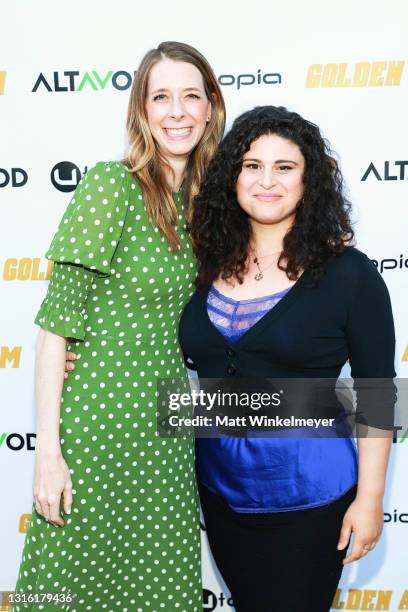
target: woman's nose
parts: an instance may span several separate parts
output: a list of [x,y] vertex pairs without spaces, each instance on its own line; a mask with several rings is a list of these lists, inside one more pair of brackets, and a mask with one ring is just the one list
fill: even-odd
[[179,98],[175,97],[174,97],[172,101],[169,113],[171,117],[176,119],[180,119],[185,116],[185,111],[184,106],[182,102]]
[[275,174],[272,169],[269,169],[265,168],[262,173],[260,177],[258,183],[259,181],[260,185],[266,189],[270,188],[277,183],[277,180]]

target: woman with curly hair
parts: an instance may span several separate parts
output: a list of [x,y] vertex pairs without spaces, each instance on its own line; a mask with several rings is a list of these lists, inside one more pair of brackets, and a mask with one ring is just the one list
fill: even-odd
[[[394,377],[394,327],[388,292],[377,270],[367,256],[350,245],[354,236],[349,217],[350,205],[344,195],[342,175],[316,125],[281,107],[266,106],[253,109],[237,118],[213,159],[195,203],[191,231],[199,266],[196,292],[187,305],[180,321],[180,338],[183,351],[194,364],[200,379],[223,378],[337,379],[344,364],[349,359],[353,378]],[[249,436],[222,435],[196,440],[196,461],[202,507],[211,549],[239,612],[328,612],[344,565],[367,554],[378,542],[383,522],[382,501],[390,443],[389,436],[358,440],[358,453],[352,436],[325,437]],[[352,533],[354,546],[346,558],[346,550]]]

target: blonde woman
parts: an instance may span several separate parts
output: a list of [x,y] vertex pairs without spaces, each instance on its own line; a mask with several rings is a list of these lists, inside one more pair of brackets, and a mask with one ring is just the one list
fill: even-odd
[[[99,163],[82,178],[46,255],[56,263],[46,296],[35,321],[40,325],[36,365],[37,444],[34,489],[35,507],[27,536],[16,590],[14,610],[25,609],[31,593],[30,609],[42,609],[41,594],[54,593],[54,607],[72,610],[202,611],[198,507],[195,482],[193,439],[159,439],[155,434],[156,409],[155,394],[157,377],[184,377],[183,359],[177,340],[178,320],[192,292],[196,271],[185,221],[209,161],[215,152],[224,129],[225,113],[223,98],[215,76],[205,58],[194,47],[169,41],[148,52],[141,63],[132,88],[127,123],[130,145],[129,155],[123,163]],[[75,372],[63,385],[66,342],[77,355]]]

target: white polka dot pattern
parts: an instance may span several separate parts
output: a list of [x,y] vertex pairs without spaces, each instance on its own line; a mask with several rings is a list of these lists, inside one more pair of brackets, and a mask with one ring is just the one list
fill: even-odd
[[[28,592],[73,592],[76,596],[73,605],[61,604],[55,609],[76,612],[91,610],[198,612],[202,610],[198,511],[192,439],[159,439],[156,434],[156,377],[183,377],[185,373],[177,336],[179,316],[193,289],[195,266],[186,230],[180,193],[175,195],[182,247],[177,253],[171,252],[164,238],[147,217],[140,188],[124,167],[116,163],[99,163],[85,175],[76,191],[47,254],[56,262],[46,297],[36,318],[38,324],[60,335],[72,338],[71,347],[78,355],[76,368],[64,385],[61,407],[61,447],[72,476],[74,496],[72,514],[65,517],[66,526],[57,530],[34,511],[26,540],[16,590]],[[36,605],[29,610],[54,609]],[[15,604],[14,610],[27,609]]]

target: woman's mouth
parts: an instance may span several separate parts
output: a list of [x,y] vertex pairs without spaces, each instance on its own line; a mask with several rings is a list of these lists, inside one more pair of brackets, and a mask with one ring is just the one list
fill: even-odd
[[276,201],[282,197],[281,195],[272,193],[257,193],[259,194],[255,194],[255,198],[261,201],[270,202]]
[[163,128],[163,130],[167,138],[171,140],[176,141],[182,140],[187,138],[191,135],[193,127],[182,127],[180,128]]

